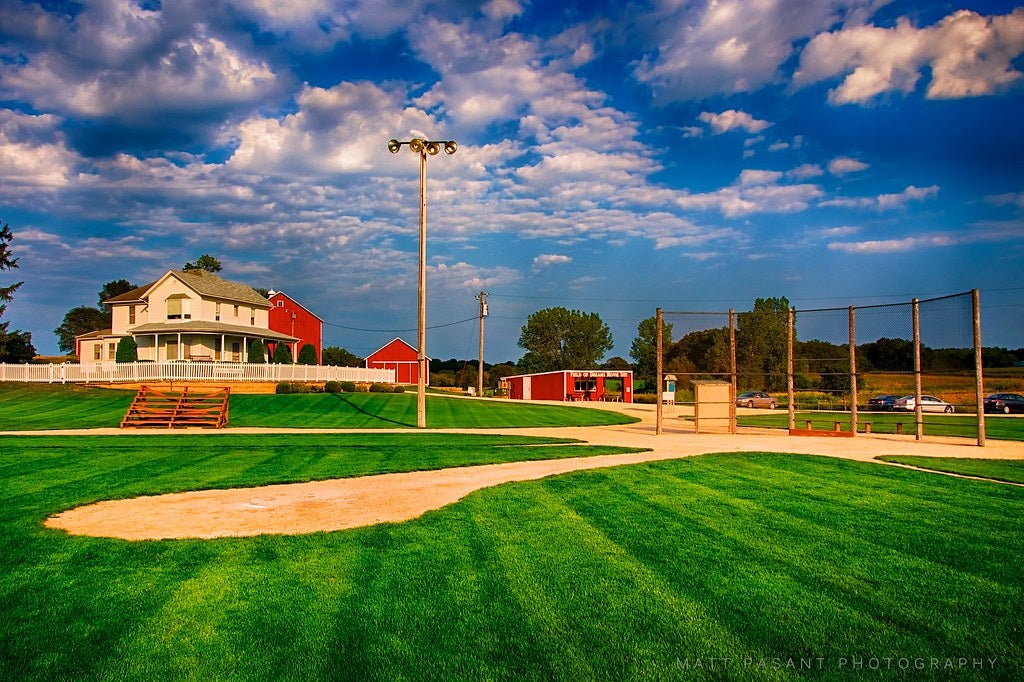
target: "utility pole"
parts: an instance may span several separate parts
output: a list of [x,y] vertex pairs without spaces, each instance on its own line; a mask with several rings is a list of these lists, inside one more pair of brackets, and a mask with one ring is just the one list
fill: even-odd
[[481,291],[476,297],[479,301],[479,359],[477,389],[477,395],[482,398],[483,395],[484,359],[484,319],[488,314],[487,292]]

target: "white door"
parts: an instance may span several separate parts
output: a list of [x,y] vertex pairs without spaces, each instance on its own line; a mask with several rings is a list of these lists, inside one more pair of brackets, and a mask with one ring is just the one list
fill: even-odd
[[532,392],[531,377],[524,377],[523,382],[523,400],[532,400]]

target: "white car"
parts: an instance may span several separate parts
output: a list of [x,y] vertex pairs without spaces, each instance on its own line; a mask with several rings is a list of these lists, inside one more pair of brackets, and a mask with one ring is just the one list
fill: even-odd
[[[956,410],[953,405],[933,396],[927,395],[921,395],[921,406],[922,412],[929,412],[952,413]],[[894,409],[898,410],[915,411],[916,402],[914,396],[905,396],[896,400],[894,404]]]

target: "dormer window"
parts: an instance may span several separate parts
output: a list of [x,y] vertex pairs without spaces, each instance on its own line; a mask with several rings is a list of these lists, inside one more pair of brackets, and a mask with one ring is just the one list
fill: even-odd
[[167,320],[184,320],[191,319],[191,301],[185,294],[177,294],[166,298],[167,314]]

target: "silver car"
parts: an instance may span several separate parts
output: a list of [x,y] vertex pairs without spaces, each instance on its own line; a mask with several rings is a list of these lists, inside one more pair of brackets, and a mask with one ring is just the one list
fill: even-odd
[[[921,395],[921,408],[923,412],[953,413],[955,409],[953,405],[936,397],[928,395]],[[916,403],[914,396],[906,396],[896,400],[894,404],[894,409],[898,410],[915,411]]]
[[777,408],[777,401],[764,391],[748,391],[738,395],[736,399],[736,405],[740,407],[755,408],[753,407],[773,409]]

